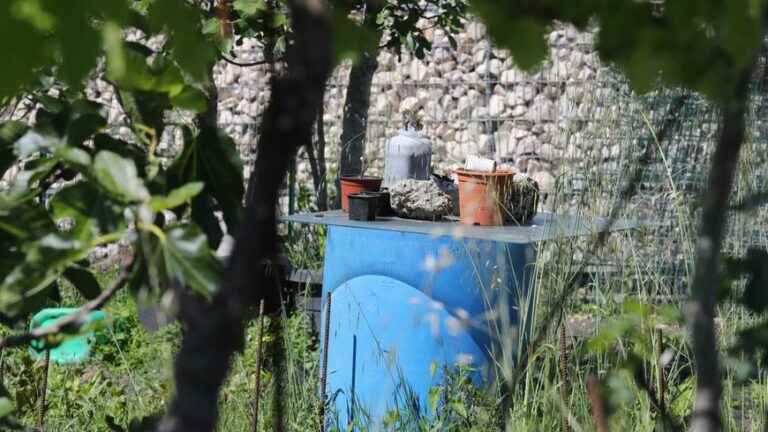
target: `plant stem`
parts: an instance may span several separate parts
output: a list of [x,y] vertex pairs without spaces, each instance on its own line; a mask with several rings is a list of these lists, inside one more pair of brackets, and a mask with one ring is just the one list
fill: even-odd
[[44,360],[43,381],[41,391],[39,410],[38,427],[38,432],[44,432],[45,418],[46,408],[46,399],[48,383],[48,379],[50,362],[50,349],[46,349]]
[[330,324],[332,299],[332,295],[329,290],[327,297],[326,314],[324,323],[323,344],[323,354],[320,381],[320,404],[318,412],[319,428],[319,432],[324,432],[325,428],[325,413],[326,395],[327,373],[328,361]]
[[258,432],[259,407],[261,390],[261,376],[262,364],[263,342],[263,336],[264,318],[265,310],[264,299],[261,299],[259,307],[259,318],[257,330],[257,340],[256,363],[256,371],[254,397],[254,414],[252,426],[252,432]]

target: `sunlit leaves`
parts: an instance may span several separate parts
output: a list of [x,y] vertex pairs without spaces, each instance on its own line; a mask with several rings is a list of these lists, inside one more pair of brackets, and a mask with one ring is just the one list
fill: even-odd
[[138,170],[140,175],[143,175],[145,166],[148,162],[148,156],[146,148],[131,142],[124,141],[105,134],[98,134],[93,137],[93,149],[97,152],[104,150],[117,154],[134,162]]
[[55,225],[43,206],[36,202],[30,197],[26,199],[18,201],[12,201],[6,196],[0,195],[0,246],[5,242],[13,242],[17,244],[26,241],[38,238],[55,229]]
[[99,185],[111,194],[112,197],[123,202],[134,202],[143,201],[149,198],[149,193],[142,180],[139,176],[135,165],[133,161],[123,158],[116,154],[109,151],[100,151],[94,159],[93,169],[94,176]]
[[180,92],[171,96],[170,103],[177,108],[188,110],[193,112],[202,113],[207,109],[208,103],[205,95],[199,90],[191,86],[185,86]]
[[198,82],[208,81],[210,69],[215,59],[215,50],[212,44],[202,34],[202,18],[200,10],[183,0],[157,0],[150,5],[148,12],[148,19],[154,32],[165,32],[168,37],[168,45],[173,58],[181,67],[187,73]]
[[207,102],[204,94],[197,88],[187,83],[181,70],[161,53],[156,53],[143,44],[130,42],[124,44],[124,74],[119,67],[108,64],[107,77],[117,84],[121,103],[137,134],[141,134],[141,126],[151,128],[157,138],[164,131],[164,113],[174,107],[202,113],[207,107]]
[[257,13],[266,9],[265,0],[235,0],[232,5],[233,5],[234,9],[246,15],[253,15]]
[[150,199],[149,204],[153,211],[158,211],[175,208],[187,202],[197,195],[203,190],[204,184],[201,182],[193,182],[173,190],[168,195],[162,196],[155,196]]
[[166,233],[166,239],[162,247],[162,253],[168,277],[190,287],[200,294],[209,297],[215,292],[219,281],[221,270],[221,264],[212,253],[205,236],[197,230],[189,226],[187,227],[172,227]]
[[57,192],[52,198],[50,202],[53,217],[59,220],[66,218],[71,218],[77,229],[86,229],[93,230],[94,234],[103,235],[122,231],[126,225],[122,211],[123,207],[116,201],[109,197],[90,182],[82,182],[66,186]]
[[[151,254],[138,257],[139,263],[161,277],[151,280],[154,287],[165,288],[172,280],[209,297],[218,282],[220,266],[199,228],[188,220],[190,208],[215,220],[214,210],[221,209],[233,227],[238,221],[243,189],[242,168],[233,142],[214,129],[204,130],[193,140],[195,164],[184,171],[184,181],[171,181],[152,153],[163,131],[165,111],[176,108],[197,112],[206,110],[209,103],[204,93],[215,56],[214,48],[201,30],[203,10],[183,0],[159,0],[142,4],[125,1],[78,0],[74,3],[55,0],[10,0],[0,5],[0,47],[10,60],[0,71],[0,101],[23,90],[38,104],[33,128],[18,122],[0,124],[0,175],[15,164],[22,168],[7,190],[0,191],[0,268],[0,314],[6,320],[17,320],[43,303],[58,280],[67,279],[87,298],[94,298],[102,289],[82,260],[98,245],[130,238],[136,247],[146,242]],[[82,83],[102,55],[106,58],[106,77],[114,86],[135,134],[134,139],[119,139],[106,134],[105,107],[82,97]],[[168,39],[158,52],[138,43],[123,40],[128,25],[141,29],[148,36],[163,33]],[[182,221],[166,228],[165,209],[173,209]],[[189,207],[205,189],[206,198]],[[130,11],[133,4],[142,12]],[[135,231],[124,237],[128,227]]]
[[50,233],[35,241],[24,245],[24,260],[7,273],[0,282],[0,314],[8,319],[15,319],[40,307],[51,286],[61,274],[69,265],[86,257],[89,245],[85,242],[70,237],[61,233]]
[[103,45],[110,73],[115,80],[123,80],[127,72],[126,56],[123,42],[122,29],[114,23],[106,23],[102,29]]
[[0,49],[11,61],[5,63],[0,73],[0,99],[15,95],[23,88],[34,83],[36,73],[44,68],[52,67],[59,77],[71,86],[80,87],[85,77],[96,65],[102,47],[101,34],[97,26],[107,23],[124,24],[129,16],[129,3],[125,0],[102,1],[98,0],[80,0],[75,3],[52,0],[7,0],[0,5]]
[[[227,226],[231,230],[238,226],[242,211],[242,199],[244,192],[244,183],[242,171],[242,164],[234,142],[230,138],[214,128],[204,127],[196,138],[186,129],[184,148],[169,169],[169,186],[176,188],[193,181],[203,181],[206,187],[204,191],[193,200],[193,218],[199,225],[204,225],[206,221],[197,220],[194,208],[196,206],[205,208],[199,212],[201,217],[209,218],[213,206],[222,211]],[[212,235],[206,230],[206,234]]]

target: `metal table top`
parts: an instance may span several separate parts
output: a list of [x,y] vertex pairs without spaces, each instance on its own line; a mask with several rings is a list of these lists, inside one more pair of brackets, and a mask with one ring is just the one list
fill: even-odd
[[[529,225],[517,226],[482,227],[461,224],[455,220],[447,220],[434,222],[392,217],[380,217],[370,222],[349,220],[347,213],[337,210],[323,212],[295,214],[281,217],[280,221],[304,224],[313,224],[406,232],[419,233],[436,236],[452,236],[456,238],[465,238],[496,241],[508,243],[533,243],[561,238],[589,235],[608,229],[608,218],[590,218],[539,212]],[[619,219],[608,230],[612,232],[633,229],[639,226],[638,221]]]

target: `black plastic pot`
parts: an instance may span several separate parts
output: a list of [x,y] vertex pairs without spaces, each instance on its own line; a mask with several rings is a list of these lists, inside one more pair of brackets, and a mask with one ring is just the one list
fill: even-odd
[[366,192],[377,196],[377,216],[381,216],[384,217],[389,216],[393,216],[394,212],[391,206],[391,197],[390,192],[386,190],[375,192]]
[[372,221],[376,220],[377,206],[380,197],[376,194],[370,193],[358,193],[349,195],[349,219],[359,221]]

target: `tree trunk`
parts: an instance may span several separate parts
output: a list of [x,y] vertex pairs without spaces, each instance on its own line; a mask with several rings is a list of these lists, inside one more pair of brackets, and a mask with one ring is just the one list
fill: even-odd
[[721,129],[717,145],[711,161],[708,188],[704,193],[703,210],[697,242],[697,251],[691,297],[687,312],[693,338],[697,381],[697,388],[691,430],[695,432],[709,432],[722,430],[720,403],[722,388],[714,323],[716,303],[716,292],[720,282],[720,254],[727,223],[727,212],[729,199],[736,172],[740,151],[744,141],[745,116],[748,103],[748,92],[752,69],[748,68],[740,78],[733,96],[721,108]]
[[294,30],[294,41],[287,53],[287,71],[271,81],[271,101],[263,116],[257,159],[252,174],[253,198],[248,204],[244,221],[237,233],[235,246],[220,287],[210,303],[186,296],[181,297],[181,314],[189,326],[175,363],[176,394],[170,408],[159,427],[162,432],[206,432],[214,430],[218,414],[218,393],[228,372],[230,363],[235,352],[242,349],[244,341],[244,321],[249,310],[263,298],[271,302],[271,309],[275,309],[278,294],[274,279],[267,273],[267,264],[277,252],[276,211],[279,188],[284,180],[291,159],[299,148],[311,138],[312,127],[322,100],[323,89],[331,68],[330,39],[330,24],[326,2],[322,0],[293,0],[289,2]]
[[[276,36],[273,31],[267,31],[264,37],[263,44],[264,42],[263,56],[267,66],[267,71],[270,81],[275,79],[277,71],[275,54],[276,42]],[[251,175],[246,186],[245,197],[245,205],[249,206],[254,199],[255,186],[252,182],[256,179]],[[274,17],[276,8],[275,0],[266,0],[264,3],[266,9],[265,13],[268,19]],[[249,144],[258,150],[258,142]],[[251,173],[255,168],[255,162],[252,168]]]
[[317,138],[317,156],[318,174],[320,181],[318,187],[318,195],[317,199],[320,210],[327,210],[328,208],[327,165],[325,155],[326,144],[324,124],[324,107],[322,103],[318,115],[316,128]]
[[310,141],[305,148],[308,158],[315,191],[316,204],[319,211],[324,211],[328,209],[327,185],[325,154],[325,134],[323,121],[324,113],[323,103],[319,108],[316,124],[316,130],[317,144],[315,149]]
[[374,74],[378,67],[377,55],[379,50],[362,54],[353,64],[350,72],[343,115],[343,128],[340,140],[341,146],[339,172],[341,177],[359,175],[362,167],[361,158],[364,154],[372,80]]

